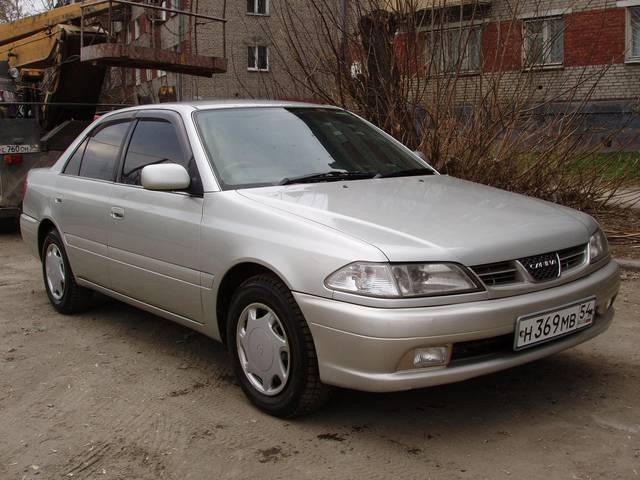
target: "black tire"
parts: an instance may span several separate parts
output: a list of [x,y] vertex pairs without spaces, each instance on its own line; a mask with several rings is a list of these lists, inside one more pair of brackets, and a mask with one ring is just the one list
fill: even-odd
[[[41,254],[43,279],[46,292],[51,303],[57,311],[63,314],[71,314],[80,312],[85,310],[91,306],[93,297],[93,293],[91,290],[78,286],[73,275],[64,246],[59,234],[56,230],[51,230],[47,234],[44,240]],[[51,244],[56,246],[61,255],[64,266],[64,286],[62,295],[60,298],[52,293],[47,279],[46,262],[46,256]]]
[[[314,343],[308,326],[289,289],[276,277],[268,275],[259,275],[246,280],[234,293],[227,315],[227,345],[233,360],[234,371],[241,388],[253,404],[267,413],[279,417],[293,417],[311,413],[319,409],[327,401],[330,389],[320,381],[317,358]],[[237,344],[237,327],[241,314],[246,307],[253,303],[260,303],[269,307],[278,317],[285,331],[289,345],[289,376],[284,388],[281,392],[273,396],[265,395],[254,387],[245,374],[240,361]]]
[[11,234],[15,233],[19,231],[19,219],[11,217],[12,218],[0,218],[0,233],[5,234]]

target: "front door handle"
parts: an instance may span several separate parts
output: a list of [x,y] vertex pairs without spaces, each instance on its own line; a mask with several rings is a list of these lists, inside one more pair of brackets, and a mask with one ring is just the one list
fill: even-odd
[[124,219],[124,209],[120,207],[112,207],[111,210],[111,217],[118,220]]
[[58,204],[62,203],[62,198],[60,197],[54,197],[54,201],[57,205]]

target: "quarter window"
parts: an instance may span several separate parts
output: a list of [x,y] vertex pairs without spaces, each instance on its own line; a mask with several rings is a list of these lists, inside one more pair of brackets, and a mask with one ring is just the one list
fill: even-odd
[[265,15],[269,14],[268,13],[268,0],[247,0],[247,14]]
[[564,21],[562,17],[550,17],[546,18],[537,18],[524,21],[524,61],[526,67],[559,66],[563,64],[564,56]]
[[79,173],[83,155],[87,144],[88,139],[85,139],[78,147],[73,154],[67,163],[63,172],[64,173],[70,175],[78,175]]
[[267,46],[260,46],[257,45],[253,46],[248,46],[248,70],[253,71],[269,71],[269,54]]
[[101,128],[90,137],[86,146],[79,171],[79,175],[83,177],[112,181],[123,140],[127,133],[130,123],[129,121],[108,124]]
[[131,139],[125,159],[121,180],[124,184],[141,185],[141,170],[148,165],[164,163],[177,163],[189,169],[190,157],[184,153],[175,128],[171,123],[165,120],[153,119],[141,119],[136,126]]
[[626,50],[626,61],[640,61],[640,6],[638,7],[631,7],[627,9],[627,24],[626,43],[627,41]]

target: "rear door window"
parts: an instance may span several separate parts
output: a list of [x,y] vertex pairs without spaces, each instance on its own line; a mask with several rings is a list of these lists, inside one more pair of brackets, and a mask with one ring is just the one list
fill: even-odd
[[179,139],[175,126],[170,121],[159,119],[141,119],[137,124],[131,138],[123,166],[121,182],[132,185],[141,185],[141,170],[148,165],[167,163],[174,163],[182,165],[189,171],[190,155],[186,154]]
[[83,177],[109,181],[113,181],[115,172],[115,168],[118,162],[122,144],[130,125],[130,121],[124,121],[116,123],[108,124],[100,129],[89,138],[84,153],[79,171],[79,175]]

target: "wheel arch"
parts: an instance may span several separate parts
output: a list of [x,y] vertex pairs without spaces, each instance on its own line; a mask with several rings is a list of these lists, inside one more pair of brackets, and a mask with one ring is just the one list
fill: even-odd
[[226,317],[231,301],[233,294],[242,283],[251,277],[262,274],[272,275],[289,288],[290,287],[283,277],[271,267],[255,261],[244,261],[234,265],[225,272],[219,284],[216,295],[216,316],[218,329],[221,341],[226,345]]
[[49,231],[54,230],[60,232],[55,223],[48,217],[41,220],[38,226],[37,235],[37,239],[38,253],[41,259],[42,257],[42,250],[45,238]]

